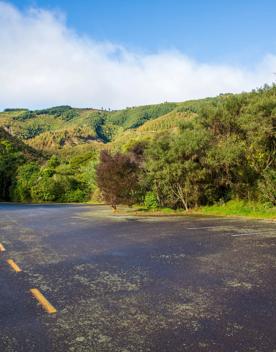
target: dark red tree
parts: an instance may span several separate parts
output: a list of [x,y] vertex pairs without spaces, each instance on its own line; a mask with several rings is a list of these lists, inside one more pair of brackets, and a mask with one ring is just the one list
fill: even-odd
[[111,205],[114,210],[116,210],[118,204],[125,204],[130,205],[134,204],[137,198],[136,197],[139,187],[139,181],[138,177],[139,171],[139,165],[130,155],[126,154],[117,153],[113,155],[105,150],[100,153],[100,161],[96,171],[97,179],[97,183],[102,193],[102,195],[106,203]]

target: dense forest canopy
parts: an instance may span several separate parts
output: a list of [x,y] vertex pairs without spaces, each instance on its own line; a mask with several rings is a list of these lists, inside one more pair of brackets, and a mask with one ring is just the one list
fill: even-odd
[[53,201],[64,202],[105,201],[115,208],[119,204],[144,204],[150,208],[164,207],[189,209],[203,205],[218,204],[234,199],[259,202],[269,207],[276,206],[276,86],[266,87],[247,93],[221,95],[217,97],[179,103],[167,103],[110,111],[91,109],[76,109],[69,106],[63,106],[34,111],[9,108],[0,114],[0,200],[6,200],[36,202]]

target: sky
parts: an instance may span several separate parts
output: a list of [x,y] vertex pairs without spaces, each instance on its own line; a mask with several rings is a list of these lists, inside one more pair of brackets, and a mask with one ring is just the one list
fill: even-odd
[[80,0],[76,1],[56,0],[22,0],[0,1],[0,110],[9,107],[22,107],[37,108],[63,104],[81,107],[100,107],[116,109],[136,105],[155,103],[166,101],[181,101],[215,95],[222,93],[247,91],[260,86],[266,83],[270,84],[276,80],[276,25],[275,17],[276,1],[272,0],[133,0]]

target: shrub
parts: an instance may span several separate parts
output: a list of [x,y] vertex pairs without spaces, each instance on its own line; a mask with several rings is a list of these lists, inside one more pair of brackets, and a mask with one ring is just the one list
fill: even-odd
[[271,206],[275,206],[276,204],[276,171],[274,170],[268,170],[263,173],[263,177],[258,183],[258,187],[259,193],[258,191],[260,201],[268,204]]
[[145,207],[148,209],[157,209],[158,207],[158,201],[156,195],[152,192],[147,192],[145,196],[144,203]]
[[65,193],[61,200],[64,202],[83,202],[87,200],[87,193],[84,191],[80,189],[74,189],[76,190],[71,190]]

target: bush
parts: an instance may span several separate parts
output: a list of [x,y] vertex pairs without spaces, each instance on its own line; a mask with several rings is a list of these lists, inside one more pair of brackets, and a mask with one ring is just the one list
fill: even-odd
[[276,171],[274,170],[268,170],[263,173],[263,177],[258,183],[258,189],[259,199],[261,202],[269,204],[271,206],[275,206],[276,204]]
[[31,188],[31,196],[34,201],[43,202],[47,202],[56,201],[58,200],[60,195],[64,193],[64,189],[63,185],[59,182],[57,182],[52,178],[45,177],[41,177],[37,183]]
[[83,202],[87,200],[87,194],[85,191],[78,189],[74,190],[71,190],[65,193],[61,200],[63,202],[74,202],[78,203],[79,202]]
[[145,207],[148,209],[157,209],[158,207],[158,201],[156,195],[152,192],[147,192],[145,196],[144,203]]
[[29,162],[31,163],[26,163],[18,167],[17,172],[16,180],[13,186],[13,200],[20,201],[31,201],[32,197],[31,196],[31,189],[36,183],[39,176],[39,166],[38,164],[34,162]]

